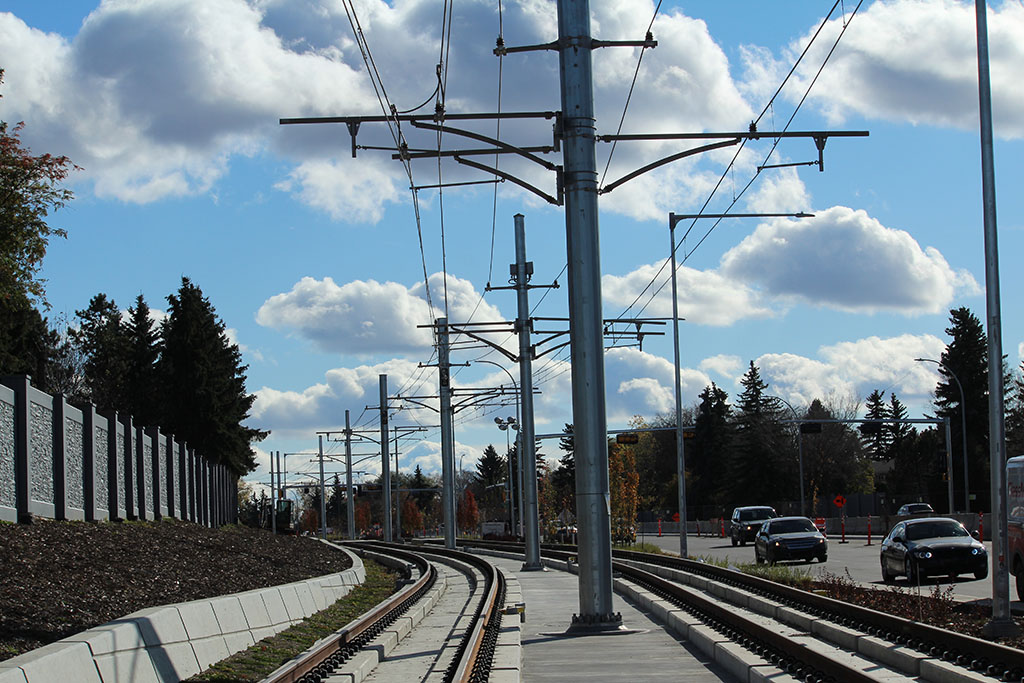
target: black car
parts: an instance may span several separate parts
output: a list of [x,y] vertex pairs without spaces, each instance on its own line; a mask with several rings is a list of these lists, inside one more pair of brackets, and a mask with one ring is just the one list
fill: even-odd
[[753,540],[764,521],[778,516],[775,510],[768,506],[745,506],[735,508],[732,514],[729,533],[733,546],[744,545],[749,541]]
[[897,512],[897,516],[904,516],[922,514],[934,514],[934,510],[930,504],[918,502],[919,503],[911,503],[903,505]]
[[799,560],[810,561],[815,558],[820,562],[826,562],[828,547],[826,538],[821,534],[809,518],[795,516],[774,518],[763,523],[755,538],[755,558],[758,564],[766,562],[771,566],[780,560]]
[[903,521],[894,526],[882,543],[880,553],[881,571],[883,582],[892,583],[896,576],[904,576],[912,583],[919,583],[923,577],[944,575],[954,578],[959,574],[972,573],[977,580],[985,579],[988,575],[988,556],[985,546],[973,537],[960,522],[949,518],[931,517]]

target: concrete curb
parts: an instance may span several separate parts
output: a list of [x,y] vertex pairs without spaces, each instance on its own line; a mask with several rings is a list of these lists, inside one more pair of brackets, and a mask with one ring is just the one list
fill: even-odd
[[354,566],[346,571],[283,585],[213,598],[144,609],[134,613],[0,663],[0,683],[51,683],[55,681],[72,681],[84,683],[154,683],[175,682],[199,673],[218,661],[290,626],[331,604],[365,581],[365,568],[360,557],[340,546],[328,544],[349,556]]

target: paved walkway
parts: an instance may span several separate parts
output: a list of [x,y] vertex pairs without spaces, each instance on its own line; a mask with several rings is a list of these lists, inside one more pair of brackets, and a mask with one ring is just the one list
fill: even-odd
[[487,558],[518,578],[526,605],[526,621],[522,626],[522,680],[527,683],[555,681],[683,681],[700,683],[736,680],[719,666],[616,594],[613,603],[615,611],[621,612],[625,626],[641,632],[625,635],[610,635],[579,637],[557,637],[549,634],[563,632],[571,625],[571,616],[579,611],[577,575],[553,569],[542,572],[520,572],[522,561],[492,557]]

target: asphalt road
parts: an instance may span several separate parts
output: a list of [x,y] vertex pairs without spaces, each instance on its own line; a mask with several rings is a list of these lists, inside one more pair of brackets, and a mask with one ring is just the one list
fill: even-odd
[[[872,536],[872,543],[868,546],[866,536],[848,537],[844,544],[839,537],[829,536],[828,560],[824,563],[813,562],[809,564],[801,562],[782,563],[809,570],[814,576],[824,570],[841,576],[846,574],[859,583],[881,587],[886,585],[881,581],[879,551],[882,536]],[[709,557],[718,560],[727,560],[732,564],[751,563],[755,561],[753,544],[734,547],[728,537],[699,537],[691,535],[686,538],[690,557]],[[968,576],[960,576],[954,584],[953,595],[962,600],[978,600],[991,599],[993,591],[993,577],[991,571],[989,577],[983,580],[976,580]],[[679,554],[679,535],[657,537],[647,534],[637,540],[656,544],[664,550]],[[944,588],[949,585],[948,577],[935,577],[922,580],[921,590],[930,592],[936,584]],[[1009,586],[1011,600],[1017,597],[1012,575]],[[899,578],[895,585],[902,587],[910,586],[905,578]],[[1024,603],[1014,602],[1012,607],[1024,610]],[[985,545],[991,551],[990,542]]]

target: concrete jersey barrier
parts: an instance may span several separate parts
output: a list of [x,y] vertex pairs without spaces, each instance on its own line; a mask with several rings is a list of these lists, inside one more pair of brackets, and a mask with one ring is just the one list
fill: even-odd
[[366,573],[361,559],[350,551],[333,544],[328,544],[349,556],[354,564],[349,570],[302,581],[229,595],[144,609],[0,663],[0,683],[51,683],[58,681],[89,683],[166,683],[179,681],[197,674],[223,659],[285,629],[331,604],[365,581]]

